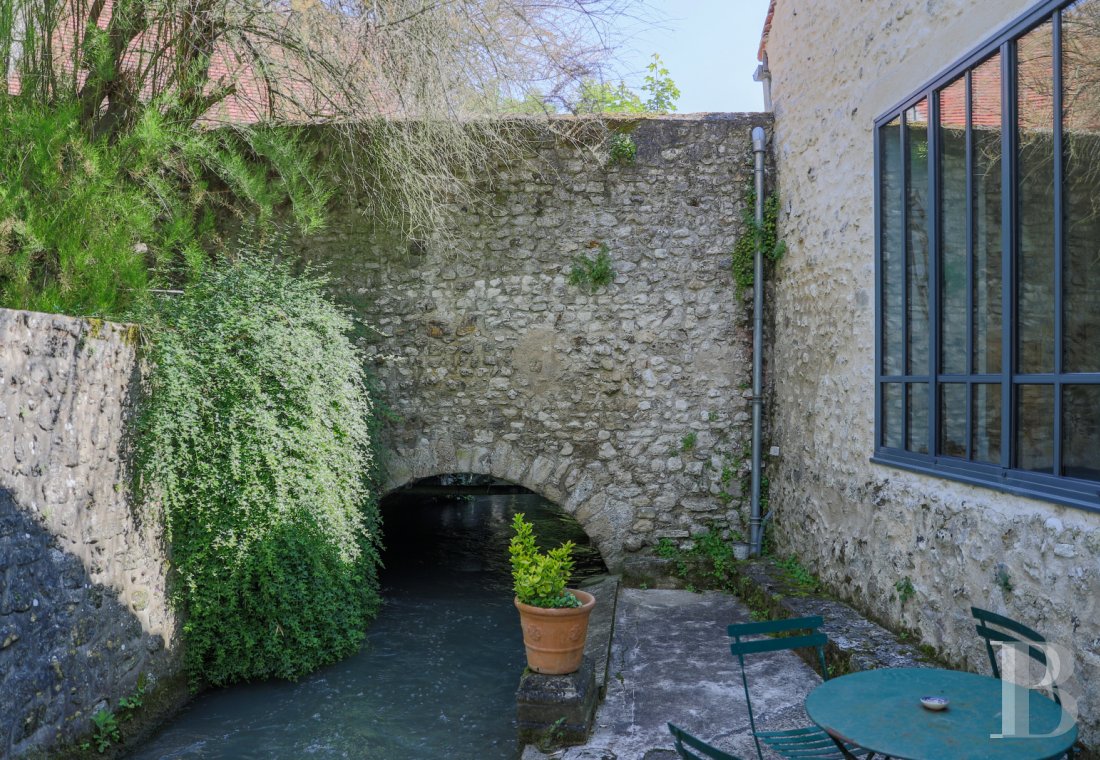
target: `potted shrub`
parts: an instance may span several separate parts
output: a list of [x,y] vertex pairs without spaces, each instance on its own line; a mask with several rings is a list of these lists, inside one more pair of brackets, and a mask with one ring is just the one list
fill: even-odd
[[572,555],[574,544],[570,541],[544,553],[537,549],[532,525],[526,521],[524,513],[517,513],[513,521],[514,534],[509,546],[516,605],[519,612],[529,669],[542,674],[566,674],[578,670],[582,662],[590,612],[596,603],[594,597],[586,592],[565,588],[575,566]]

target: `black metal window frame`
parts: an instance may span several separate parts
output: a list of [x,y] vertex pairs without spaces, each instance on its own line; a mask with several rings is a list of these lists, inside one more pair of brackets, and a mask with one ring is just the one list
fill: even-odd
[[[1062,460],[1062,384],[1100,384],[1100,373],[1062,373],[1061,341],[1063,316],[1062,264],[1064,251],[1062,165],[1061,12],[1077,0],[1044,0],[874,120],[875,246],[875,447],[871,462],[1093,511],[1100,511],[1100,483],[1057,474]],[[942,330],[940,262],[943,247],[937,227],[942,221],[941,168],[938,156],[939,93],[961,78],[965,79],[967,152],[966,178],[968,198],[973,180],[971,114],[971,72],[1000,54],[1001,110],[1001,371],[987,375],[948,375],[941,370],[938,345]],[[1054,161],[1054,333],[1056,344],[1054,373],[1021,375],[1016,370],[1018,351],[1015,340],[1018,233],[1017,173],[1016,44],[1020,38],[1048,21],[1052,22],[1053,40],[1054,155],[1060,158]],[[909,315],[909,246],[906,204],[908,163],[905,111],[927,103],[928,145],[928,305],[928,368],[917,375],[908,365]],[[901,304],[901,375],[884,375],[884,272],[882,186],[884,127],[899,118],[902,174],[897,202],[901,204],[902,269]],[[971,389],[978,382],[1000,386],[1000,462],[988,464],[939,453],[939,389],[947,380],[967,387],[967,447],[971,446]],[[1054,385],[1054,474],[1015,468],[1017,426],[1015,389],[1026,379],[1026,383]],[[927,454],[908,451],[909,389],[913,383],[927,384]],[[883,438],[884,384],[900,384],[902,409],[901,448],[886,446]],[[973,220],[967,222],[967,256],[968,366],[972,366],[973,276]]]

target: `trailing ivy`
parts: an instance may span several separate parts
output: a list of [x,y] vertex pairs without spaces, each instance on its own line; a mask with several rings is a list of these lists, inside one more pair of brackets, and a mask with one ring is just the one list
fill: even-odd
[[175,600],[182,612],[186,663],[193,685],[275,677],[292,679],[355,651],[378,604],[377,575],[380,521],[370,480],[376,463],[371,432],[373,408],[364,384],[363,358],[348,338],[352,323],[322,294],[322,280],[311,272],[299,276],[276,257],[275,243],[203,271],[182,296],[165,302],[151,317],[151,388],[139,419],[137,467],[139,493],[147,504],[160,504],[171,545]]
[[767,196],[764,201],[763,225],[758,225],[755,218],[755,191],[751,189],[746,192],[744,208],[742,212],[743,232],[735,243],[732,258],[732,269],[738,295],[754,286],[754,259],[757,241],[761,243],[766,265],[778,261],[786,250],[785,243],[778,239],[777,224],[780,204],[778,194],[774,192]]

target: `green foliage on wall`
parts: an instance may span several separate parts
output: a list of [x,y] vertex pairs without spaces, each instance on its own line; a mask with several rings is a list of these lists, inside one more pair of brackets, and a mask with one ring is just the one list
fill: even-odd
[[583,288],[590,293],[595,293],[599,288],[610,284],[614,278],[614,273],[608,245],[601,243],[597,254],[594,258],[581,254],[574,257],[573,265],[568,278],[570,284]]
[[365,386],[362,357],[347,337],[352,324],[322,293],[323,281],[311,272],[299,276],[277,258],[277,244],[268,244],[204,271],[182,296],[165,302],[151,318],[151,358],[155,368],[139,423],[137,467],[139,495],[149,504],[160,504],[171,545],[175,601],[183,613],[186,663],[193,685],[275,677],[292,679],[355,651],[378,604],[376,575],[380,524],[371,483],[376,461],[372,436],[373,407]]
[[155,108],[146,109],[132,127],[111,139],[90,136],[80,123],[80,106],[76,101],[41,105],[28,98],[0,98],[0,284],[0,306],[83,316],[124,317],[145,300],[149,288],[175,287],[198,275],[221,244],[214,225],[217,216],[268,220],[284,202],[304,231],[318,226],[328,193],[311,172],[312,152],[288,133],[260,127],[229,130],[198,130],[171,123]]
[[910,577],[906,576],[895,582],[894,587],[897,593],[899,602],[903,605],[915,595],[915,588]]
[[615,132],[610,135],[608,142],[609,148],[609,156],[611,163],[619,165],[629,165],[634,163],[637,155],[637,146],[631,135],[619,132]]
[[780,205],[778,194],[773,192],[764,199],[763,224],[758,226],[755,219],[755,191],[751,189],[745,195],[744,208],[742,212],[743,232],[734,245],[732,261],[732,269],[738,295],[754,286],[754,257],[758,240],[762,246],[766,266],[779,260],[785,251],[786,247],[784,242],[778,239],[777,224]]

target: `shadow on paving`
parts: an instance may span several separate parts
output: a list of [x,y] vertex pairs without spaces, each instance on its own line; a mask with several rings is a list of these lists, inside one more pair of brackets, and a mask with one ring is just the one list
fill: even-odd
[[[677,758],[666,724],[670,721],[722,749],[748,760],[756,757],[738,664],[730,652],[726,625],[750,621],[748,608],[732,596],[718,592],[695,593],[681,590],[622,589],[618,601],[606,699],[597,711],[596,725],[588,744],[544,754],[529,746],[523,754],[524,760],[549,757],[564,760],[661,760]],[[758,654],[747,659],[749,681],[758,726],[764,730],[781,730],[810,724],[802,706],[806,696],[820,681],[820,677],[792,652]],[[764,747],[765,757],[777,757]]]

